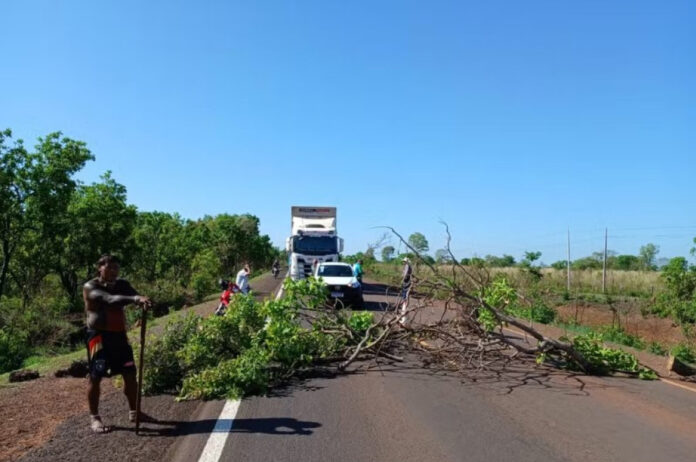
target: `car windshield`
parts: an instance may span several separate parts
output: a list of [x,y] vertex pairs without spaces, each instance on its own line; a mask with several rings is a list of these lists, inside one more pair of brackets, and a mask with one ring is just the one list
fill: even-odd
[[349,266],[337,265],[321,265],[318,270],[318,276],[323,277],[349,277],[353,276],[353,271]]
[[293,251],[301,254],[314,255],[321,255],[334,254],[338,253],[336,237],[328,236],[295,236],[293,239]]

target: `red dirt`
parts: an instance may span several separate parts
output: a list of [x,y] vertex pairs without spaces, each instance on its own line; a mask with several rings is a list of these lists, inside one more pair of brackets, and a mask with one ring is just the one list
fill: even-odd
[[[59,379],[45,377],[19,386],[0,389],[0,419],[3,423],[0,435],[0,460],[15,460],[31,449],[39,446],[49,439],[61,422],[76,414],[87,412],[86,392],[87,386],[86,379],[65,378]],[[102,385],[102,396],[105,397],[120,392],[106,379]]]
[[[640,312],[639,308],[625,304],[615,304],[618,315],[619,324],[627,333],[638,336],[648,342],[656,342],[670,346],[687,341],[680,327],[675,324],[669,319],[650,316],[644,317]],[[567,305],[556,307],[561,320],[565,322],[573,322],[592,327],[611,326],[614,316],[608,305],[589,304],[584,302],[578,302],[577,305]]]

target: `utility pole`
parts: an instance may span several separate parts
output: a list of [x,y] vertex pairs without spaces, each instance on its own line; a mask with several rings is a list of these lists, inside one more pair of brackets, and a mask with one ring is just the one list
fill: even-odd
[[568,227],[567,242],[567,293],[570,294],[571,275],[570,264],[570,236],[569,229]]
[[603,269],[602,291],[602,292],[606,294],[606,279],[607,257],[607,228],[605,228],[605,243],[604,248]]

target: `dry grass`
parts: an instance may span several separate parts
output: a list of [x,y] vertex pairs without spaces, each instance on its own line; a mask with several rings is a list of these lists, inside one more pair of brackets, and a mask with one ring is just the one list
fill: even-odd
[[[650,297],[664,288],[659,272],[607,270],[607,294],[614,296],[643,297]],[[602,270],[571,270],[571,294],[602,294]],[[542,271],[543,277],[540,284],[543,289],[558,293],[566,292],[566,271],[546,267]],[[394,264],[374,263],[368,270],[368,277],[372,276],[396,285],[400,280],[401,265]],[[529,279],[526,273],[521,268],[490,268],[491,277],[503,274],[516,287],[524,289],[529,283]],[[426,265],[420,265],[415,272],[426,278],[431,275],[431,271]],[[441,266],[443,274],[451,273],[451,267]]]

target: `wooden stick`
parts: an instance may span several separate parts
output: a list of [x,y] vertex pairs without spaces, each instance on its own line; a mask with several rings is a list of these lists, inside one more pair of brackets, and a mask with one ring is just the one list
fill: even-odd
[[137,382],[138,382],[137,389],[136,408],[135,429],[136,435],[138,435],[140,423],[141,408],[142,394],[143,372],[144,361],[145,339],[146,329],[147,313],[144,309],[141,313],[140,348]]

